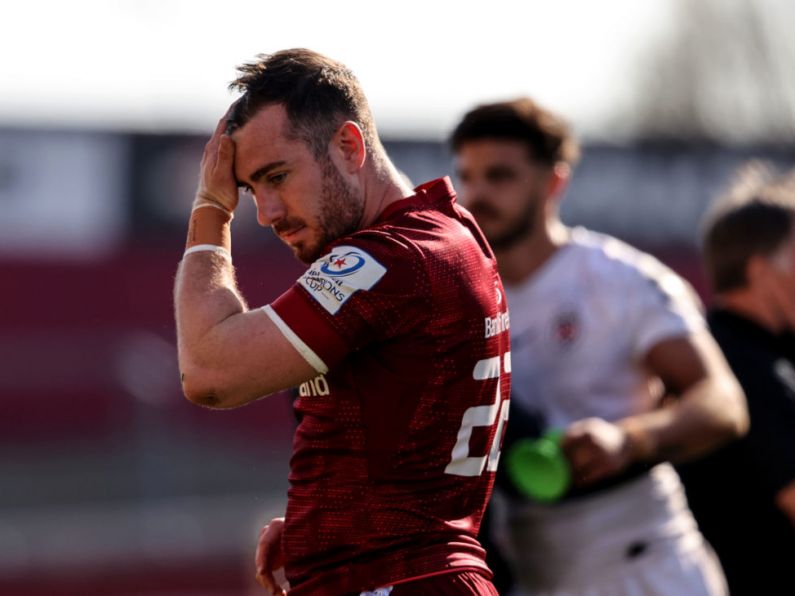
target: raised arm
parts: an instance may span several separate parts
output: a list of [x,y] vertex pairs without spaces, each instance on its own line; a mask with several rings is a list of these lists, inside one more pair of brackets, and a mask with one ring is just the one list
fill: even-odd
[[238,201],[238,192],[233,170],[235,148],[233,140],[223,132],[227,122],[224,116],[204,150],[199,186],[191,215],[186,252],[177,272],[174,295],[180,371],[184,393],[189,400],[200,405],[215,408],[229,408],[243,405],[260,397],[304,382],[319,374],[286,338],[273,321],[262,309],[250,310],[238,289],[232,264],[230,222]]

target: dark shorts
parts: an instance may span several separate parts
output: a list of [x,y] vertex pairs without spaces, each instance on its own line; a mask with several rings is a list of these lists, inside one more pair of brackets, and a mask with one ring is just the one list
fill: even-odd
[[499,596],[491,581],[477,571],[465,570],[458,572],[444,573],[395,585],[389,595],[390,596]]

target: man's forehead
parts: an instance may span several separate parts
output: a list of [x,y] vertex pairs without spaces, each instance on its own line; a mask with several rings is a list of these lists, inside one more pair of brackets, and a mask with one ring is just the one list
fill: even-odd
[[456,162],[461,167],[488,167],[498,165],[518,164],[529,165],[535,165],[536,161],[532,157],[528,148],[525,143],[511,139],[490,139],[479,139],[463,143],[456,152]]
[[265,136],[274,139],[281,137],[286,137],[289,129],[289,119],[285,108],[280,104],[269,104],[262,107],[250,118],[241,126],[235,129],[232,133],[233,140],[237,143],[244,142],[253,137]]
[[267,164],[278,162],[291,163],[305,158],[308,150],[304,142],[291,135],[286,111],[281,105],[270,105],[262,108],[247,122],[231,134],[232,138],[235,142],[235,175],[238,180],[245,182],[249,180],[253,174]]

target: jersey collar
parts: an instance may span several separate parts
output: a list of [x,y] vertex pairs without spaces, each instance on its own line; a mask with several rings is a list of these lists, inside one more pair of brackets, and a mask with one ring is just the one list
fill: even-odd
[[385,221],[398,212],[414,208],[420,208],[427,205],[444,201],[451,203],[455,202],[456,194],[451,181],[449,177],[445,176],[425,183],[418,186],[414,189],[415,194],[411,196],[392,203],[385,208],[374,223],[380,223]]

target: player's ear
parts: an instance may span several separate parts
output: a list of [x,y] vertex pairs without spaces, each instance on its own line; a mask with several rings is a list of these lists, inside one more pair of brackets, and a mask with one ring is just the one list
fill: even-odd
[[359,125],[352,121],[346,121],[339,128],[334,135],[331,142],[331,150],[342,162],[346,172],[350,174],[354,174],[363,167],[366,155],[366,145],[363,133]]
[[551,198],[557,198],[561,196],[567,186],[571,173],[569,165],[563,162],[558,162],[552,167],[548,183],[548,196]]

